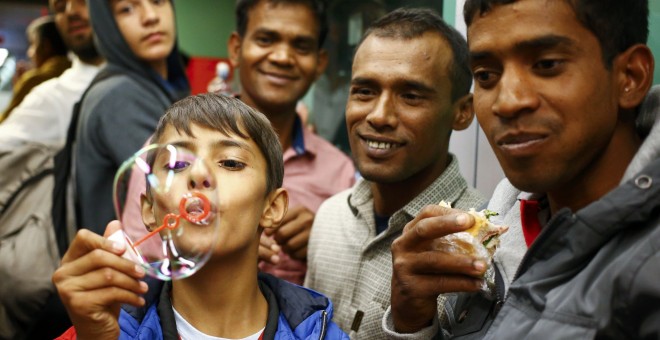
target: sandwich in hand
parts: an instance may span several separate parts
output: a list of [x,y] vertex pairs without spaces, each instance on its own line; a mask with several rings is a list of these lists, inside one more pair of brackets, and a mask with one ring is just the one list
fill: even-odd
[[[449,253],[454,253],[473,256],[485,260],[488,266],[486,274],[486,285],[483,289],[487,290],[494,285],[494,272],[490,265],[496,250],[500,242],[499,237],[508,230],[508,226],[501,226],[493,224],[489,219],[499,214],[489,210],[477,211],[473,208],[466,212],[473,216],[474,220],[474,225],[465,231],[452,234],[434,240],[433,247],[437,250]],[[449,203],[443,201],[438,205],[448,208],[452,208]]]

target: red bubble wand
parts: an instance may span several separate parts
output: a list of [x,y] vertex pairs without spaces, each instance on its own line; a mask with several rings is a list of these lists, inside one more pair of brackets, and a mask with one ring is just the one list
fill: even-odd
[[[180,214],[176,214],[170,213],[165,216],[163,220],[163,224],[155,229],[133,244],[133,247],[136,247],[151,237],[157,234],[165,228],[172,230],[177,229],[180,223],[180,218],[183,218],[189,222],[197,224],[207,218],[210,213],[210,202],[207,197],[200,193],[191,193],[192,197],[185,197],[181,199],[179,206]],[[186,209],[186,205],[187,201],[194,197],[201,201],[202,212],[199,215],[191,216]]]

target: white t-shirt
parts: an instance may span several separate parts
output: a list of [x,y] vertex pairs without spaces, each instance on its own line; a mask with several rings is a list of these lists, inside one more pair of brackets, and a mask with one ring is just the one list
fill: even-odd
[[181,340],[199,339],[200,340],[258,340],[261,335],[264,331],[265,327],[260,330],[256,333],[247,337],[239,339],[232,339],[210,336],[201,332],[194,327],[189,323],[172,307],[174,314],[178,333]]

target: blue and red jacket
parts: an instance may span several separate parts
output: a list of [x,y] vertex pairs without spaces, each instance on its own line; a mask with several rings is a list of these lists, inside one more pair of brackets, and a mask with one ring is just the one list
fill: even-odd
[[[259,273],[258,278],[259,287],[268,303],[268,319],[263,335],[263,340],[274,339],[298,339],[302,340],[335,339],[350,339],[332,320],[332,303],[325,296],[310,289],[292,284],[265,273]],[[145,296],[147,302],[145,307],[141,308],[126,307],[122,309],[119,317],[120,333],[119,339],[164,339],[179,340],[170,299],[171,284],[150,282],[150,293]],[[75,331],[73,327],[58,339],[75,339]]]

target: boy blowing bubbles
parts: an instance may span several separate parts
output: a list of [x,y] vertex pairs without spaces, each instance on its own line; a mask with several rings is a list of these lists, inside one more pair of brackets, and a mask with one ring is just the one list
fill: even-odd
[[[236,99],[213,94],[206,94],[187,98],[174,104],[160,121],[153,139],[155,143],[183,145],[212,166],[207,173],[189,167],[178,170],[174,190],[182,194],[186,192],[216,192],[221,204],[217,207],[220,218],[219,240],[207,264],[191,277],[166,283],[155,299],[141,296],[150,289],[144,281],[145,273],[141,267],[121,257],[126,248],[87,230],[80,230],[52,278],[75,326],[62,337],[113,339],[120,337],[183,338],[210,336],[229,338],[342,338],[347,337],[331,321],[332,306],[327,298],[313,291],[289,284],[266,274],[257,274],[259,240],[262,230],[277,227],[287,210],[288,198],[286,190],[281,188],[283,175],[282,151],[276,135],[266,117]],[[147,195],[142,201],[143,221],[152,228],[166,213],[157,208],[156,202]],[[142,308],[144,315],[132,315],[121,309],[122,303]],[[107,225],[105,236],[111,235],[120,228],[119,222],[114,221]],[[285,301],[295,301],[295,307]],[[173,200],[181,199],[174,194]]]

